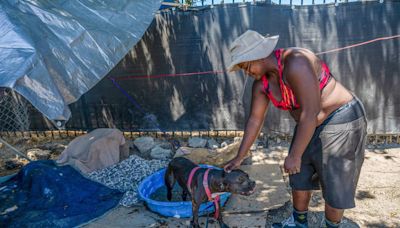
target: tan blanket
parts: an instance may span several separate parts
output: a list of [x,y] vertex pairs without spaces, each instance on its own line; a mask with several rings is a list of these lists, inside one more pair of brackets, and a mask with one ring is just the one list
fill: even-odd
[[87,173],[113,165],[128,157],[129,153],[129,148],[126,144],[125,139],[122,132],[116,129],[99,128],[87,134],[78,137],[71,141],[56,162],[60,165],[70,165],[83,173]]

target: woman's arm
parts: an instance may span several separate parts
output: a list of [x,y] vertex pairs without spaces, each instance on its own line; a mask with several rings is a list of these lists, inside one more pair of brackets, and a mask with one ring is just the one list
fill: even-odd
[[301,162],[301,158],[314,133],[315,129],[317,126],[317,116],[321,109],[321,105],[319,83],[309,59],[302,54],[298,53],[294,53],[289,55],[285,61],[286,68],[285,73],[286,79],[292,90],[300,106],[301,111],[297,127],[296,137],[294,138],[289,155],[285,160],[285,163],[284,167],[286,172],[293,174],[300,172]]
[[257,80],[259,81],[254,81],[252,89],[251,112],[246,124],[243,139],[240,146],[237,156],[229,162],[227,164],[224,169],[228,172],[238,167],[245,157],[251,146],[259,134],[265,118],[267,109],[268,108],[269,100],[263,92],[263,84],[261,80]]

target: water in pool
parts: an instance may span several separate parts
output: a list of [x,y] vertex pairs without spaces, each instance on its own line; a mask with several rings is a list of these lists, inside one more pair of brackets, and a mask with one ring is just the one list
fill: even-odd
[[[151,194],[150,198],[157,201],[168,201],[167,196],[167,190],[165,186],[161,186],[163,187],[157,189],[154,193]],[[178,185],[180,184],[175,184],[173,189],[172,192],[172,198],[171,202],[176,202],[183,201],[182,198],[182,188]],[[190,197],[189,193],[186,200],[189,201],[191,200]]]

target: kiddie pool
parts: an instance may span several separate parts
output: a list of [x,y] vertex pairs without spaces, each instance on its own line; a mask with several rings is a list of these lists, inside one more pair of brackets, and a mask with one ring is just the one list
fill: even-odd
[[[167,217],[187,218],[192,217],[192,205],[191,201],[167,202],[169,201],[157,201],[149,198],[158,188],[159,188],[165,185],[164,180],[164,176],[166,168],[161,170],[144,179],[140,184],[138,190],[139,196],[145,201],[148,208],[152,211]],[[199,216],[214,212],[215,208],[213,202],[205,202],[200,205],[199,212]],[[220,196],[220,204],[222,208],[232,193],[222,193]],[[200,165],[201,167],[206,168],[210,168],[221,169],[212,166],[206,165]]]

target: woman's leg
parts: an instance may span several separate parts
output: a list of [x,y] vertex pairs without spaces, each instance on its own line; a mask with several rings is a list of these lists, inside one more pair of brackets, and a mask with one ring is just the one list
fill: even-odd
[[325,201],[325,209],[326,227],[338,227],[342,219],[345,209],[351,208],[355,207],[355,199],[356,188],[364,158],[364,153],[366,138],[366,132],[367,124],[364,111],[361,102],[356,99],[350,102],[342,109],[335,114],[326,125],[320,135],[323,150],[321,162],[316,163],[317,172],[320,177]]
[[283,220],[282,222],[274,223],[272,224],[271,228],[294,228],[292,227],[301,228],[308,228],[307,214],[308,212],[308,206],[311,196],[312,191],[303,191],[294,190],[292,191],[293,205],[293,209],[292,213],[288,218]]
[[339,209],[331,207],[328,203],[325,203],[325,215],[326,219],[327,219],[331,222],[336,223],[340,223],[344,213],[344,209]]
[[293,203],[294,209],[300,212],[307,211],[308,209],[309,202],[311,197],[312,191],[304,191],[294,190],[292,191]]

